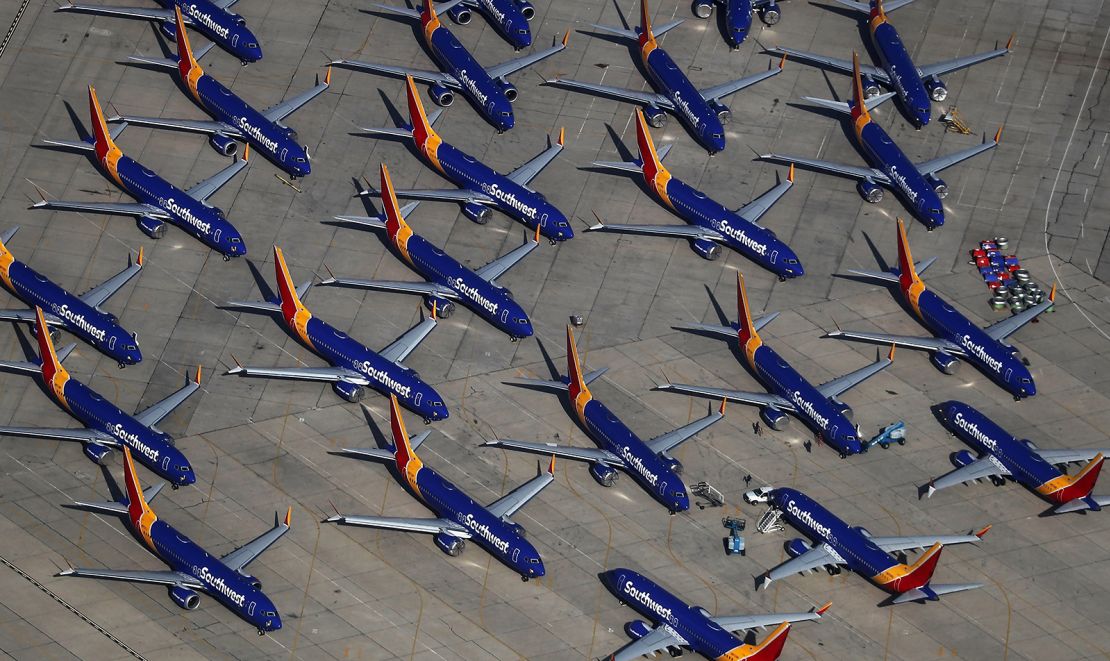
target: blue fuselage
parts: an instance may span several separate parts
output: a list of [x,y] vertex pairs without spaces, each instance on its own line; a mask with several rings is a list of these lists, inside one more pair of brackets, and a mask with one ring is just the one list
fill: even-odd
[[1023,485],[1035,491],[1043,485],[1059,478],[1064,474],[1038,454],[1024,442],[1015,438],[983,414],[969,405],[956,401],[947,401],[937,405],[943,426],[980,454],[991,456],[991,460],[1007,470],[1013,478]]
[[656,91],[669,99],[673,105],[676,114],[697,141],[712,155],[725,149],[724,129],[718,115],[665,50],[660,47],[653,40],[640,47],[641,58],[649,79]]
[[727,0],[723,3],[724,13],[725,37],[731,47],[735,49],[739,47],[749,34],[753,19],[753,11],[752,0]]
[[933,187],[912,162],[877,122],[872,121],[865,124],[858,134],[858,143],[871,165],[885,174],[890,180],[892,189],[901,199],[912,215],[931,229],[944,225],[944,209],[940,198]]
[[931,112],[931,100],[914,63],[894,26],[885,20],[872,22],[870,34],[875,49],[894,89],[913,123],[918,129],[929,123]]
[[448,29],[435,18],[432,22],[423,24],[423,33],[429,49],[442,71],[451,74],[459,82],[462,92],[482,117],[500,132],[508,131],[513,128],[515,121],[512,106],[505,93],[506,87],[491,78],[485,69]]
[[522,5],[516,0],[475,0],[478,9],[486,19],[517,51],[532,46],[532,36],[528,21],[522,10]]
[[[162,6],[172,10],[175,4],[179,7],[188,26],[195,29],[207,38],[238,58],[243,63],[256,62],[262,58],[262,52],[257,38],[246,25],[245,20],[240,16],[218,7],[208,0],[157,0]],[[162,31],[171,39],[176,39],[176,27],[172,19],[162,24]]]

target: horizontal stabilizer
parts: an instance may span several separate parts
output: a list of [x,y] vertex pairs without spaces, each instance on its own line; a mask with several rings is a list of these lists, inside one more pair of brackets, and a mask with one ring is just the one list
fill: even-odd
[[960,584],[945,584],[927,585],[907,591],[894,598],[891,602],[893,604],[901,604],[916,601],[926,601],[930,600],[934,601],[943,595],[981,588],[983,584],[975,583],[964,583]]
[[[802,96],[803,100],[812,104],[846,114],[850,114],[851,110],[847,102],[839,101],[807,96]],[[896,95],[896,92],[886,92],[865,100],[864,104],[869,112]]]
[[1110,496],[1106,496],[1088,495],[1087,497],[1074,499],[1055,508],[1049,511],[1052,514],[1061,514],[1075,512],[1096,511],[1100,511],[1102,507],[1110,505]]
[[411,128],[401,127],[359,127],[358,132],[370,135],[385,135],[406,138],[413,138],[413,133]]
[[[550,380],[522,378],[505,381],[505,384],[559,391],[568,391],[568,384],[561,380]],[[584,383],[588,385],[604,374],[608,368],[602,368],[585,373],[583,379]]]
[[281,304],[264,301],[229,301],[217,307],[224,309],[240,309],[275,313],[281,313]]
[[160,68],[173,69],[177,69],[178,65],[178,58],[163,58],[148,56],[139,55],[135,56],[130,56],[126,59],[133,62],[153,66]]
[[638,160],[632,161],[594,161],[588,167],[600,169],[621,171],[624,172],[641,173],[642,169],[642,165]]
[[351,216],[343,215],[341,216],[334,216],[334,220],[347,224],[374,229],[386,229],[385,219],[380,216]]
[[80,151],[93,151],[95,146],[90,142],[81,141],[53,140],[47,139],[42,141],[41,147],[55,147]]
[[[99,513],[118,515],[127,515],[128,511],[128,506],[125,502],[109,501],[76,501],[71,504],[63,505],[68,508]],[[165,482],[159,482],[150,486],[143,490],[143,497],[146,502],[153,500],[162,490],[165,486]]]

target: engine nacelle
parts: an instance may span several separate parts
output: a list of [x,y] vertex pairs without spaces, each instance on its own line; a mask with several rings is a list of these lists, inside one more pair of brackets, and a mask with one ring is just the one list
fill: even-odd
[[448,107],[454,102],[454,92],[448,88],[439,84],[435,84],[430,87],[429,93],[432,99],[435,104],[442,107]]
[[712,1],[706,0],[695,0],[693,3],[692,10],[695,16],[702,19],[707,19],[712,15],[714,6]]
[[460,25],[468,25],[472,19],[472,14],[470,10],[461,3],[450,8],[447,12],[452,21]]
[[166,225],[164,221],[147,216],[140,216],[137,221],[138,226],[141,231],[152,239],[159,239],[163,238],[166,232]]
[[626,623],[624,626],[625,633],[632,639],[637,640],[649,634],[652,630],[652,628],[649,624],[642,620],[634,620]]
[[727,125],[731,120],[732,114],[729,107],[717,101],[710,101],[708,105],[717,116],[722,125]]
[[847,404],[839,400],[834,398],[832,401],[834,405],[838,408],[839,412],[851,421],[854,416],[854,412],[852,408]]
[[452,301],[436,296],[424,296],[424,306],[430,311],[435,307],[437,317],[443,319],[449,318],[455,310],[456,306]]
[[650,126],[654,128],[661,128],[665,125],[667,117],[665,111],[655,106],[646,106],[642,111]]
[[191,589],[178,586],[174,586],[169,589],[170,596],[177,605],[183,609],[188,610],[194,610],[199,606],[200,598],[199,594],[195,591]]
[[861,85],[865,99],[870,99],[877,96],[882,92],[877,82],[870,76],[864,74],[861,78]]
[[343,399],[351,403],[357,403],[361,401],[365,394],[365,390],[363,386],[345,381],[337,381],[332,384],[333,390]]
[[810,543],[800,538],[796,538],[790,540],[785,543],[784,548],[790,557],[797,557],[809,551],[812,547]]
[[443,533],[436,533],[433,538],[436,545],[446,554],[452,557],[457,557],[462,553],[465,548],[465,541],[461,538]]
[[945,101],[948,96],[948,90],[942,81],[934,74],[923,81],[932,101],[939,103]]
[[709,261],[713,261],[719,258],[721,254],[721,246],[714,241],[706,239],[698,239],[692,240],[692,249],[701,257]]
[[463,215],[476,224],[483,225],[488,222],[492,215],[491,209],[484,205],[472,202],[468,202],[463,205],[462,210]]
[[1029,450],[1037,450],[1038,446],[1032,441],[1028,439],[1024,439],[1021,441]]
[[238,147],[238,143],[231,137],[218,133],[214,133],[209,138],[210,145],[218,152],[224,156],[229,157],[234,156]]
[[959,369],[961,362],[958,357],[942,351],[931,353],[930,359],[934,366],[947,375],[955,374]]
[[251,575],[242,574],[247,580],[254,590],[262,590],[262,583],[258,578]]
[[966,466],[975,461],[976,461],[976,457],[968,450],[965,449],[951,453],[950,458],[951,463],[958,468]]
[[536,12],[532,3],[525,0],[518,0],[517,4],[522,14],[528,22],[534,19]]
[[106,465],[114,449],[95,443],[88,443],[83,446],[84,454],[92,461],[100,465]]
[[872,537],[872,534],[867,529],[862,526],[855,526],[851,528],[865,537]]
[[947,197],[949,192],[947,184],[940,178],[932,174],[928,174],[925,178],[928,184],[932,187],[939,198],[943,199]]
[[299,141],[299,134],[294,128],[287,126],[283,126],[281,127],[284,132],[291,140],[295,142]]
[[605,464],[595,462],[590,464],[589,469],[590,474],[602,487],[612,487],[618,478],[619,474],[617,470]]
[[505,97],[510,103],[514,103],[518,97],[518,90],[512,83],[504,79],[500,79],[497,81],[501,90]]
[[769,407],[765,407],[760,410],[760,417],[770,428],[776,431],[783,431],[788,425],[790,420],[787,414],[779,410]]
[[527,532],[523,525],[513,522],[510,526],[514,533],[523,538],[527,538]]
[[881,185],[867,179],[859,181],[856,186],[858,192],[865,201],[869,203],[876,204],[882,201],[885,193]]
[[683,464],[677,459],[665,453],[660,456],[667,464],[668,468],[677,475],[681,475],[684,470]]
[[781,9],[777,3],[771,3],[762,9],[760,16],[761,20],[768,26],[772,26],[778,23],[781,18]]

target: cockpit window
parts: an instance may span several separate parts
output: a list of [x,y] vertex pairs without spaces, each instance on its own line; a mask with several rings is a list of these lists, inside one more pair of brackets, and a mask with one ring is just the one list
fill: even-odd
[[685,492],[683,491],[674,491],[672,495],[676,498],[680,498],[685,496]]
[[238,237],[231,237],[229,241],[233,244],[237,244],[241,243],[241,239]]
[[539,562],[540,562],[538,558],[529,558],[528,560],[529,564],[539,564]]
[[792,259],[787,259],[784,261],[788,264],[795,265],[793,264],[798,264],[798,260],[796,259],[790,258]]
[[246,45],[249,48],[257,48],[259,44],[252,42]]
[[1029,378],[1027,377],[1023,377],[1019,379],[1021,383],[1030,383],[1033,381]]
[[129,344],[125,349],[133,351],[137,349],[137,346],[133,344]]
[[510,116],[510,112],[504,111],[500,113],[502,115],[500,116],[506,117]]
[[306,159],[302,157],[298,157],[293,160],[298,163],[302,163],[306,162]]

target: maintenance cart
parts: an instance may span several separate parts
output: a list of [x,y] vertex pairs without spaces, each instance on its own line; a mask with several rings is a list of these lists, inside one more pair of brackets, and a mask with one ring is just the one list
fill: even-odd
[[741,518],[728,516],[722,519],[722,523],[724,527],[730,530],[729,536],[725,538],[726,552],[727,555],[738,554],[742,556],[746,555],[745,546],[745,541],[743,537],[740,533],[746,529],[746,520]]
[[882,428],[881,432],[865,444],[865,450],[877,445],[886,450],[892,442],[900,445],[904,445],[906,441],[905,436],[905,424],[902,420]]

